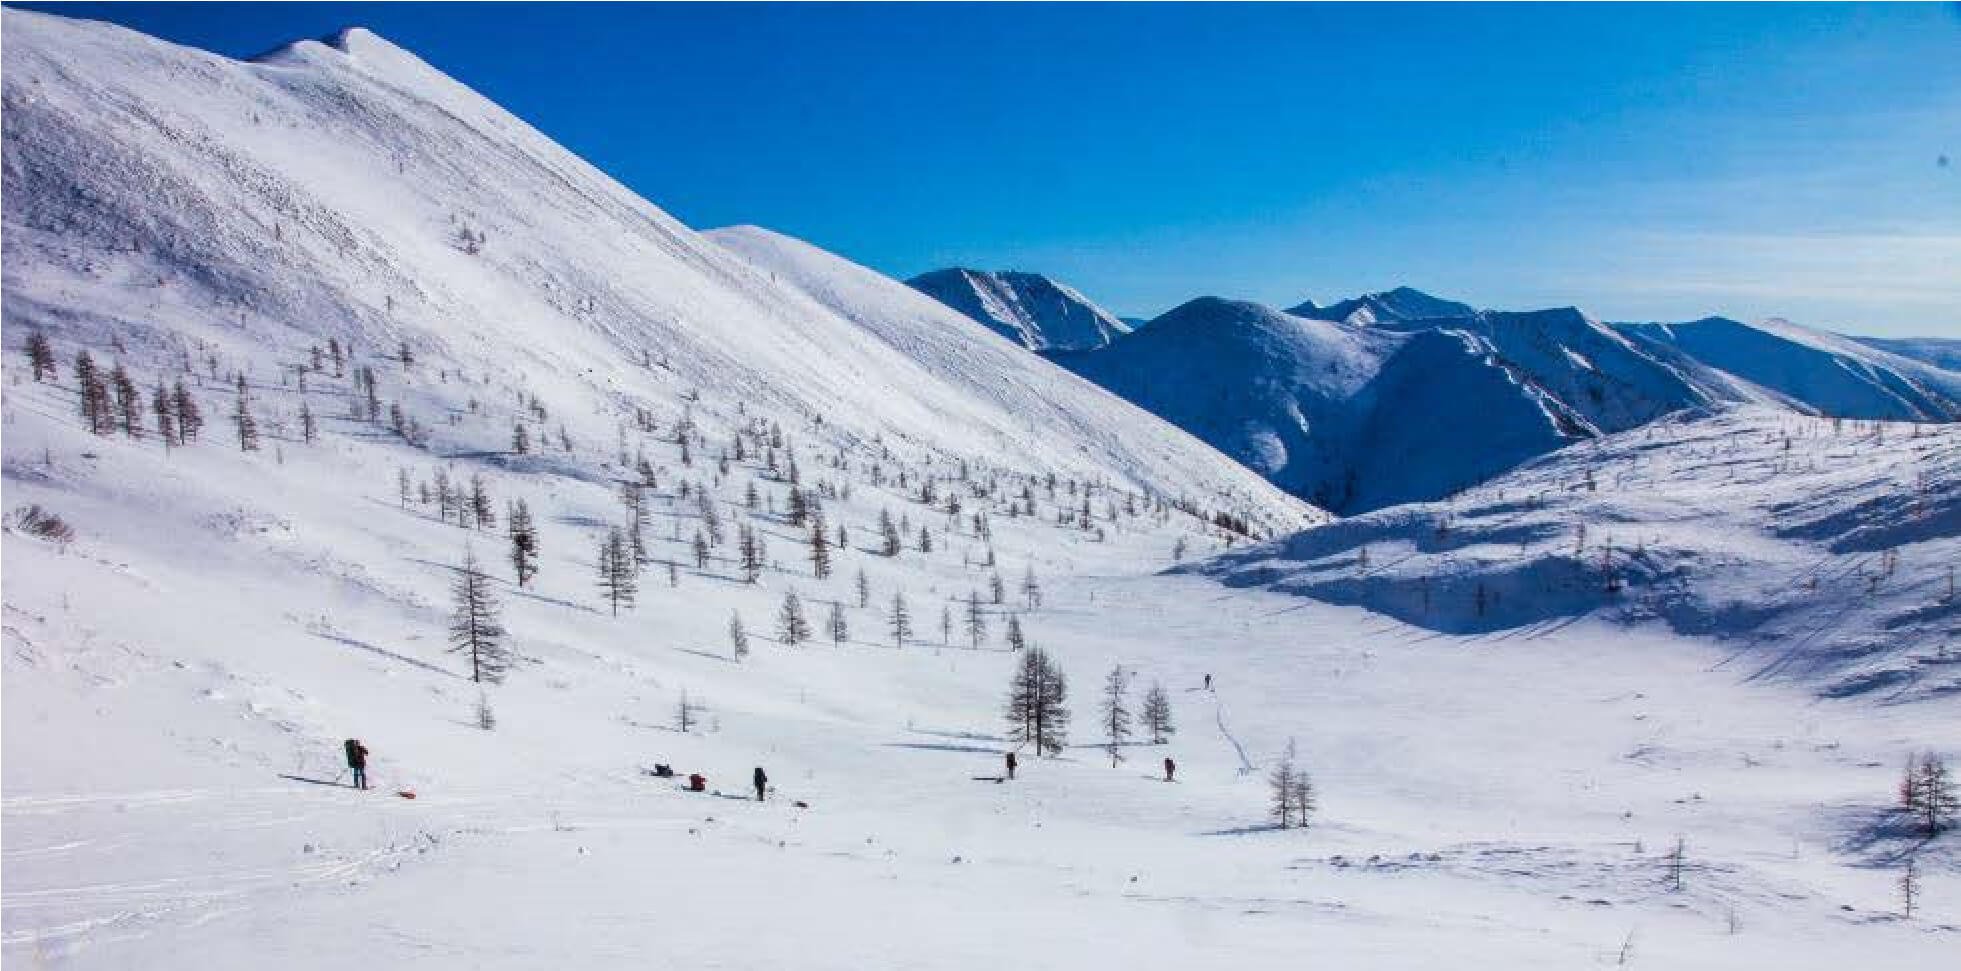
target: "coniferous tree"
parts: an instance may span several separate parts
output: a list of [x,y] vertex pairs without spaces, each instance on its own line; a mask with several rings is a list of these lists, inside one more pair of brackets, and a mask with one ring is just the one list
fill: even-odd
[[647,562],[648,556],[645,534],[648,521],[648,512],[642,486],[638,481],[626,480],[621,483],[621,498],[626,514],[626,532],[631,556],[636,566]]
[[1951,825],[1961,804],[1961,796],[1957,796],[1955,784],[1942,758],[1930,752],[1917,757],[1909,756],[1900,791],[1902,809],[1920,825],[1925,835],[1932,837]]
[[806,525],[810,514],[811,503],[802,489],[793,487],[789,493],[787,514],[791,525],[802,527]]
[[993,573],[990,577],[989,586],[990,596],[992,604],[999,606],[1004,604],[1005,592],[1003,581],[998,573]]
[[1021,745],[1032,745],[1038,754],[1054,755],[1060,753],[1065,745],[1069,713],[1066,707],[1066,681],[1060,670],[1041,649],[1032,647],[1023,652],[1012,678],[1006,714],[1009,724],[1009,739]]
[[785,645],[796,646],[810,639],[812,631],[803,611],[801,602],[794,590],[787,592],[777,615],[777,631],[780,639]]
[[710,547],[707,539],[701,531],[697,529],[692,542],[692,549],[697,569],[707,569],[710,555]]
[[1140,714],[1144,726],[1150,735],[1153,744],[1164,744],[1175,731],[1170,700],[1161,683],[1154,681],[1147,693]]
[[180,379],[174,382],[172,394],[172,407],[177,419],[178,440],[180,444],[195,441],[203,424],[202,412],[195,399]]
[[1294,762],[1294,746],[1291,739],[1285,754],[1269,775],[1270,813],[1283,829],[1292,826],[1295,817],[1297,784],[1297,772]]
[[250,400],[241,375],[234,408],[233,420],[240,449],[247,452],[256,451],[259,446],[259,435],[257,423],[250,409]]
[[600,587],[610,606],[612,614],[616,617],[621,606],[633,606],[637,590],[637,574],[623,531],[616,527],[611,528],[599,547],[598,567]]
[[508,507],[507,526],[510,548],[509,555],[519,587],[527,587],[538,572],[539,543],[531,515],[524,500],[518,499]]
[[493,503],[481,474],[472,473],[467,502],[474,525],[481,529],[492,528],[497,524]]
[[1021,623],[1017,615],[1010,615],[1006,627],[1004,638],[1010,650],[1018,652],[1024,650],[1027,645]]
[[844,610],[840,602],[833,601],[830,608],[827,625],[827,632],[834,645],[842,646],[848,639],[849,630]]
[[871,596],[871,591],[869,579],[862,567],[856,573],[854,585],[858,600],[858,605],[860,609],[868,607]]
[[487,576],[479,569],[473,553],[466,548],[465,559],[452,590],[453,613],[449,631],[452,652],[464,653],[470,661],[473,682],[500,682],[513,659],[505,641],[506,633],[499,620],[497,607]]
[[29,361],[34,382],[38,383],[57,377],[56,357],[50,341],[40,330],[31,331],[27,338],[24,349]]
[[1121,748],[1131,735],[1132,714],[1129,709],[1127,695],[1129,678],[1119,664],[1113,667],[1106,677],[1100,708],[1100,723],[1105,735],[1107,754],[1111,757],[1113,768],[1121,759]]
[[745,523],[740,526],[738,551],[740,566],[746,583],[753,584],[757,582],[764,568],[766,557],[765,544],[760,534],[749,524]]
[[923,525],[919,528],[918,539],[918,545],[920,553],[932,553],[933,546],[930,532],[927,526]]
[[713,546],[720,546],[723,541],[721,522],[713,500],[705,488],[696,488],[697,509],[708,540]]
[[530,435],[527,425],[522,421],[516,421],[513,426],[512,445],[513,452],[520,455],[529,454],[531,448]]
[[106,436],[113,434],[116,426],[115,409],[108,386],[88,353],[84,351],[78,353],[75,367],[76,379],[79,390],[79,406],[86,425],[94,434]]
[[965,629],[973,648],[978,649],[987,634],[986,620],[978,593],[970,590],[965,609]]
[[365,412],[367,420],[374,422],[379,421],[381,412],[376,381],[372,368],[368,366],[362,366],[359,371],[360,382],[364,389]]
[[895,647],[902,647],[913,632],[910,613],[903,592],[895,592],[889,617],[889,627],[895,643]]
[[397,482],[398,499],[402,508],[406,509],[412,496],[412,482],[408,470],[404,467],[398,467]]
[[950,646],[953,627],[953,615],[950,605],[943,605],[941,618],[942,638],[942,644]]
[[1917,855],[1909,854],[1906,858],[1898,884],[1902,902],[1902,916],[1908,920],[1913,917],[1920,894],[1920,881],[1917,864]]
[[121,363],[117,361],[112,370],[109,382],[114,397],[115,415],[125,435],[132,438],[140,438],[143,430],[143,400],[139,390]]
[[1042,602],[1042,591],[1031,562],[1026,568],[1024,577],[1021,586],[1021,590],[1028,608],[1032,610],[1040,607]]
[[901,547],[901,539],[899,530],[893,521],[889,511],[881,508],[878,526],[881,537],[881,544],[880,551],[883,556],[890,557],[895,557],[899,554]]
[[310,405],[303,397],[299,417],[303,441],[310,444],[316,440],[318,431],[317,426],[317,420],[310,408]]
[[809,552],[814,576],[820,580],[828,578],[832,571],[830,544],[827,526],[821,510],[816,510],[810,516]]
[[156,418],[159,434],[166,447],[182,444],[179,434],[174,403],[168,391],[159,382],[154,391],[151,404],[152,410]]
[[698,703],[692,700],[687,690],[683,689],[680,694],[675,711],[676,718],[675,722],[677,731],[683,734],[691,733],[701,707]]
[[739,661],[745,658],[748,653],[748,635],[738,612],[732,612],[728,630],[734,658]]

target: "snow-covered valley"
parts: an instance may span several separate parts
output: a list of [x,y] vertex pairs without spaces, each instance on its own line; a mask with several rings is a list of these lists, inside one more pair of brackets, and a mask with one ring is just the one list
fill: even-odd
[[[4,730],[0,957],[24,967],[922,968],[1241,967],[1937,967],[1961,945],[1961,859],[1953,833],[1925,840],[1891,807],[1902,762],[1913,752],[1961,753],[1955,681],[1957,428],[1801,418],[1784,401],[1719,406],[1557,450],[1457,497],[1335,521],[1202,441],[905,286],[803,242],[751,226],[696,233],[408,52],[364,31],[238,63],[98,24],[5,13]],[[1072,722],[1061,754],[1041,758],[1008,732],[1013,630],[1066,674]],[[1331,325],[1310,363],[1329,388],[1375,370],[1383,346],[1476,356],[1470,339]],[[512,656],[503,682],[479,685],[451,639],[456,587],[470,579],[495,602]],[[1097,702],[1111,669],[1124,671],[1133,712],[1151,686],[1163,688],[1176,731],[1106,749]],[[1291,753],[1316,792],[1311,826],[1274,825],[1267,778]],[[1577,524],[1624,552],[1617,598],[1590,592],[1594,544],[1569,551]],[[510,517],[521,500],[536,536],[535,577],[516,575]],[[179,385],[205,419],[195,438],[167,441],[157,416],[182,424]],[[370,747],[371,790],[350,787],[342,741]],[[1409,431],[1410,454],[1450,446],[1448,427]],[[1922,896],[1901,916],[1900,865],[1914,859]],[[86,352],[110,409],[90,428]],[[48,340],[52,375],[23,353],[30,334]],[[1474,608],[1483,582],[1516,614]],[[602,584],[609,540],[629,558]]]

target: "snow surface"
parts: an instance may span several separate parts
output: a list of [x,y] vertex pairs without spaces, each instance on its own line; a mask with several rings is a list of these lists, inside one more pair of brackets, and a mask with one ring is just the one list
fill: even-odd
[[1439,630],[1473,632],[1561,623],[1596,611],[1628,625],[1657,619],[1684,633],[1717,636],[1735,653],[1726,663],[1754,676],[1797,679],[1830,696],[1872,693],[1890,701],[1961,693],[1961,600],[1953,591],[1961,556],[1961,425],[1829,421],[1753,405],[1687,414],[1553,453],[1442,502],[1395,507],[1340,521],[1194,567],[1231,584],[1256,584],[1333,602],[1356,604]]
[[[1960,750],[1951,696],[1884,706],[1875,692],[1819,701],[1816,680],[1748,677],[1726,645],[1598,613],[1520,629],[1443,632],[1376,611],[1158,570],[1244,545],[1169,499],[1280,531],[1322,518],[1217,453],[893,282],[794,240],[751,228],[696,234],[411,55],[362,30],[242,65],[100,25],[5,11],[4,507],[41,504],[77,527],[66,546],[8,527],[0,665],[0,955],[10,964],[73,968],[978,968],[1413,967],[1937,967],[1961,932],[1961,870],[1950,837],[1920,847],[1885,809],[1908,750]],[[70,361],[78,349],[131,368],[140,384],[183,376],[210,420],[199,442],[180,448],[81,428]],[[1000,639],[1010,613],[1071,677],[1074,747],[1000,784],[1003,691],[1015,658]],[[1334,397],[1393,374],[1387,350],[1462,351],[1507,380],[1474,335],[1283,329],[1245,308],[1232,319],[1282,362],[1305,340],[1338,363],[1301,380]],[[395,487],[443,469],[529,503],[542,535],[542,572],[529,589],[511,584],[496,531],[459,529]],[[450,583],[471,548],[488,569],[521,660],[506,683],[480,693],[443,639]],[[1180,732],[1115,766],[1096,746],[1093,689],[1113,663],[1170,689]],[[596,539],[622,519],[617,482],[644,456],[656,474],[639,604],[612,617],[592,580]],[[350,343],[391,400],[429,428],[423,448],[348,414],[349,379],[295,368],[328,336]],[[770,426],[850,541],[821,581],[783,513],[789,485],[762,458]],[[701,515],[682,482],[767,537],[770,567],[744,584],[725,543],[697,570],[688,546]],[[1272,830],[1261,777],[1293,740],[1321,795],[1313,828]],[[1891,425],[1885,443],[1799,435],[1807,459],[1850,479],[1875,455],[1953,444]],[[1833,543],[1865,535],[1859,499],[1913,496],[1878,482],[1787,518]],[[845,605],[847,643],[781,644],[770,619],[794,589],[820,630],[832,601]],[[1741,445],[1697,440],[1750,417],[1720,414],[1658,446],[1654,470]],[[241,453],[225,423],[232,370],[246,373],[266,443]],[[63,360],[57,383],[32,382],[18,349],[28,327],[45,329]],[[355,735],[373,749],[374,792],[346,788],[339,741]],[[976,591],[990,629],[978,649],[938,620]],[[1921,912],[1897,918],[1897,862],[1915,851],[1924,871]],[[869,551],[881,511],[913,527],[896,558]],[[656,762],[707,774],[715,794],[691,794],[644,771]],[[917,632],[895,647],[883,611],[895,591],[909,599]],[[1666,887],[1664,854],[1680,836],[1688,843],[1684,888]],[[958,517],[918,500],[922,477],[965,502]],[[1951,498],[1952,448],[1916,460]],[[777,787],[767,804],[739,798],[757,764]],[[736,613],[752,633],[751,655],[737,662],[725,630]],[[1711,482],[1701,529],[1722,529],[1725,486]],[[320,441],[301,442],[295,416],[303,399],[321,419]],[[671,717],[683,691],[705,709],[685,734]],[[1826,582],[1817,596],[1852,605],[1868,591]],[[1032,606],[1015,589],[1032,566],[1046,593]],[[1900,576],[1924,575],[1918,547],[1902,547]],[[1802,505],[1817,479],[1791,479],[1788,500]],[[1009,590],[991,603],[989,552]],[[1178,759],[1178,783],[1158,780],[1161,754]],[[474,724],[480,698],[496,711],[494,732]],[[539,444],[510,452],[519,421]]]
[[1033,351],[1080,351],[1102,348],[1130,331],[1131,327],[1072,288],[1039,274],[1020,272],[990,272],[951,267],[922,274],[906,281],[913,287]]
[[1900,356],[1919,361],[1948,371],[1961,372],[1961,338],[1886,338],[1857,336],[1850,339]]
[[1624,324],[1617,329],[1640,343],[1678,348],[1699,361],[1751,383],[1800,410],[1816,414],[1896,420],[1946,422],[1961,421],[1961,375],[1895,354],[1879,346],[1778,320],[1749,325],[1722,317],[1677,324]]

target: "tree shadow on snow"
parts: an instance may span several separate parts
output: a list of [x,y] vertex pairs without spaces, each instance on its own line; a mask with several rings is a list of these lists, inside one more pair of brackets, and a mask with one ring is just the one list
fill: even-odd
[[918,750],[999,755],[1003,753],[999,748],[947,743],[902,742],[888,742],[884,746]]
[[1238,827],[1202,832],[1197,835],[1207,836],[1231,837],[1256,835],[1269,832],[1281,831],[1282,827],[1276,823],[1269,822]]
[[347,646],[356,648],[433,673],[461,680],[462,676],[445,668],[340,634],[323,632],[315,632],[315,636]]
[[340,788],[355,788],[351,782],[342,782],[338,777],[334,779],[319,779],[287,774],[278,774],[279,778],[310,784]]

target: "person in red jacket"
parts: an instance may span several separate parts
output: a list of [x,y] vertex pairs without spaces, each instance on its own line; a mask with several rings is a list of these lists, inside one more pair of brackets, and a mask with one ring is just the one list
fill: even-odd
[[367,788],[366,765],[368,750],[359,740],[350,738],[343,742],[347,764],[352,773],[354,787],[364,790]]

